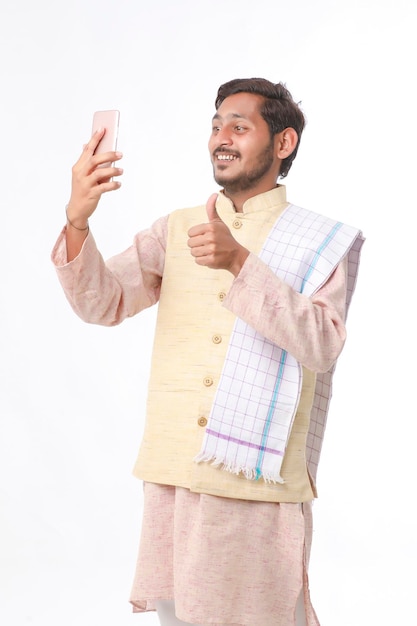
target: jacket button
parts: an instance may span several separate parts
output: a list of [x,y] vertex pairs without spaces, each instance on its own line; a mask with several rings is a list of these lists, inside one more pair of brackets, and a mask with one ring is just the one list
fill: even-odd
[[234,219],[232,223],[233,228],[238,229],[240,229],[242,226],[242,221],[239,219]]
[[226,295],[226,293],[222,291],[218,293],[218,298],[221,302],[222,301],[225,299]]
[[203,384],[207,387],[211,386],[213,383],[213,378],[209,376],[208,376],[203,379]]
[[212,339],[213,343],[217,344],[221,343],[222,339],[223,338],[219,335],[213,335]]
[[204,417],[200,417],[198,420],[198,425],[201,427],[205,427],[207,424],[207,419]]

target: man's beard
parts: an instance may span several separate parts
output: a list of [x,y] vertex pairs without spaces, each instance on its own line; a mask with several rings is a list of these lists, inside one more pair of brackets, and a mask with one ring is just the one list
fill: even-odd
[[217,184],[224,187],[225,191],[232,193],[236,193],[249,190],[256,185],[256,184],[270,169],[274,159],[274,144],[272,140],[265,149],[259,156],[257,166],[249,171],[240,173],[234,178],[228,178],[227,171],[223,177],[223,172],[214,170],[214,178]]

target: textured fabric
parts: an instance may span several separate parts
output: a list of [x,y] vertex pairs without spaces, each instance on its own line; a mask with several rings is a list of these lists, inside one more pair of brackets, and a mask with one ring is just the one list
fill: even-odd
[[[66,295],[75,312],[87,322],[108,325],[116,324],[161,300],[158,315],[162,329],[157,328],[144,435],[138,460],[134,471],[136,476],[150,481],[187,487],[195,491],[245,499],[298,502],[312,500],[316,489],[310,482],[306,466],[306,440],[312,400],[311,386],[315,384],[314,372],[325,371],[331,367],[343,347],[345,336],[344,324],[346,285],[346,265],[342,263],[322,288],[311,299],[296,293],[273,273],[257,256],[264,240],[280,213],[287,205],[283,186],[245,202],[243,214],[236,214],[227,198],[220,194],[217,204],[219,214],[230,227],[235,237],[252,251],[235,280],[229,272],[209,270],[194,263],[186,244],[186,228],[207,219],[204,206],[177,212],[168,218],[160,218],[150,229],[137,234],[131,247],[104,263],[90,232],[79,256],[70,263],[66,262],[65,234],[61,233],[52,257]],[[303,392],[282,471],[285,485],[272,486],[260,481],[252,483],[204,464],[192,463],[203,441],[205,421],[210,409],[235,317],[241,318],[269,340],[287,350],[302,364],[305,371]],[[181,257],[181,272],[177,271],[178,250]]]
[[137,565],[130,598],[134,612],[154,610],[157,599],[175,599],[177,617],[183,621],[205,625],[252,626],[295,626],[297,600],[303,587],[307,626],[320,626],[311,603],[308,588],[307,570],[311,541],[311,504],[266,503],[228,499],[202,494],[194,494],[185,489],[145,483],[142,532]]
[[[211,409],[202,449],[196,458],[197,462],[207,461],[235,474],[241,473],[248,479],[264,478],[268,482],[284,482],[280,473],[302,387],[302,368],[293,356],[264,337],[238,317],[235,322],[221,375]],[[278,219],[263,246],[259,256],[272,270],[278,276],[298,292],[311,296],[325,283],[340,262],[347,254],[360,233],[356,229],[291,204]]]

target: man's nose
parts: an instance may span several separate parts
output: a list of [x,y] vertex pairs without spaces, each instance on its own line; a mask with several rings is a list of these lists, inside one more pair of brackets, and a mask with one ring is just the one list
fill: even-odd
[[230,146],[232,143],[232,135],[230,130],[226,128],[221,128],[218,132],[216,136],[216,141],[218,146],[221,146],[225,145]]

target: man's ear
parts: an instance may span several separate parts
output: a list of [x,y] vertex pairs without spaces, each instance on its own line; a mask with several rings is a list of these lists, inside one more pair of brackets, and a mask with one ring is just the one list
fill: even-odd
[[289,156],[293,152],[297,145],[298,141],[298,135],[296,131],[292,127],[288,127],[279,133],[275,136],[276,148],[276,155],[279,159],[283,160]]

